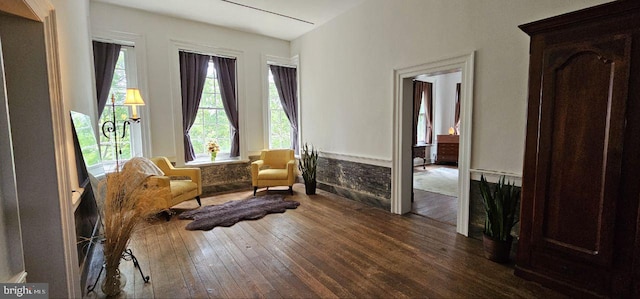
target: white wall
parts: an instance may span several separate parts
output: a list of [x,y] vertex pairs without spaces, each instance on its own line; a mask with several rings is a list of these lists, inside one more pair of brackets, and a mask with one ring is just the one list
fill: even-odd
[[292,42],[292,55],[300,54],[301,100],[301,126],[303,142],[312,142],[321,149],[347,156],[361,156],[390,161],[392,154],[393,110],[393,73],[394,69],[427,63],[476,51],[472,152],[471,168],[476,168],[521,173],[524,149],[529,37],[516,26],[529,22],[606,2],[602,0],[547,0],[527,1],[493,0],[478,1],[456,0],[411,1],[407,0],[369,0],[324,25]]
[[69,138],[66,138],[69,168],[74,171],[69,175],[72,188],[77,188],[79,184],[75,168],[75,154],[71,129],[71,122],[68,112],[72,110],[89,115],[96,124],[97,122],[97,108],[94,77],[92,48],[90,36],[89,11],[89,0],[72,1],[64,0],[51,0],[56,12],[58,46],[60,65],[61,90],[67,118],[65,118],[66,130]]
[[449,128],[455,126],[455,106],[456,86],[461,80],[461,73],[459,72],[435,76],[434,95],[434,120],[435,118],[434,135],[438,135],[449,134]]
[[145,100],[148,117],[141,120],[150,124],[152,148],[151,156],[162,155],[174,159],[183,153],[182,144],[181,131],[182,125],[181,121],[180,98],[173,95],[179,95],[179,78],[175,75],[177,66],[172,62],[177,61],[177,53],[174,53],[174,41],[195,44],[199,46],[241,52],[243,62],[238,62],[239,67],[245,67],[237,72],[242,74],[243,86],[238,86],[239,101],[244,104],[240,111],[240,125],[245,135],[245,150],[251,154],[264,148],[262,85],[266,79],[262,73],[262,64],[263,54],[281,57],[290,57],[290,42],[201,23],[184,20],[91,1],[91,24],[94,37],[106,32],[124,32],[140,36],[144,40],[146,49],[143,57],[146,68],[141,71],[148,75],[140,80],[147,83]]

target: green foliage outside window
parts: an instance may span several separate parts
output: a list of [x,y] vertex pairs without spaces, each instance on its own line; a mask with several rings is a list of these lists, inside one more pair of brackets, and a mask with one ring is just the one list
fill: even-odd
[[99,150],[96,144],[94,132],[91,123],[91,119],[87,116],[86,118],[80,117],[74,117],[73,122],[80,146],[81,146],[81,150],[85,163],[89,167],[101,163]]
[[292,137],[290,132],[292,131],[289,119],[287,117],[283,109],[271,71],[269,71],[269,112],[270,117],[269,121],[270,133],[269,140],[270,148],[276,149],[277,148],[291,148]]

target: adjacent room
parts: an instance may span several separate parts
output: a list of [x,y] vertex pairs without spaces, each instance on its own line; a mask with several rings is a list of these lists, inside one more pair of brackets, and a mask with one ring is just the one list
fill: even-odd
[[416,76],[414,83],[414,112],[415,140],[413,148],[413,196],[412,213],[431,218],[454,226],[457,224],[458,196],[458,159],[460,131],[460,107],[461,71],[455,69],[442,74]]
[[6,288],[21,285],[54,298],[397,298],[485,298],[640,297],[640,185],[633,183],[640,174],[639,67],[640,1],[632,0],[320,0],[9,0],[0,5],[0,283]]

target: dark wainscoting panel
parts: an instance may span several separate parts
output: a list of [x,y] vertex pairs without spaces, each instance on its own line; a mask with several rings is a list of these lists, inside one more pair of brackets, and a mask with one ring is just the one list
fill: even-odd
[[210,165],[200,166],[203,186],[203,197],[225,192],[251,189],[251,183],[250,162],[243,163],[215,164]]
[[318,161],[318,171],[317,175],[318,187],[323,190],[343,196],[350,199],[387,210],[390,210],[391,187],[391,169],[392,168],[330,158],[320,157]]

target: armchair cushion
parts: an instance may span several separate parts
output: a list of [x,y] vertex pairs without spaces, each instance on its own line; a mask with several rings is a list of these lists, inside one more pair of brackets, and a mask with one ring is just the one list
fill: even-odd
[[265,169],[258,172],[258,180],[286,180],[288,177],[288,173],[287,169]]

